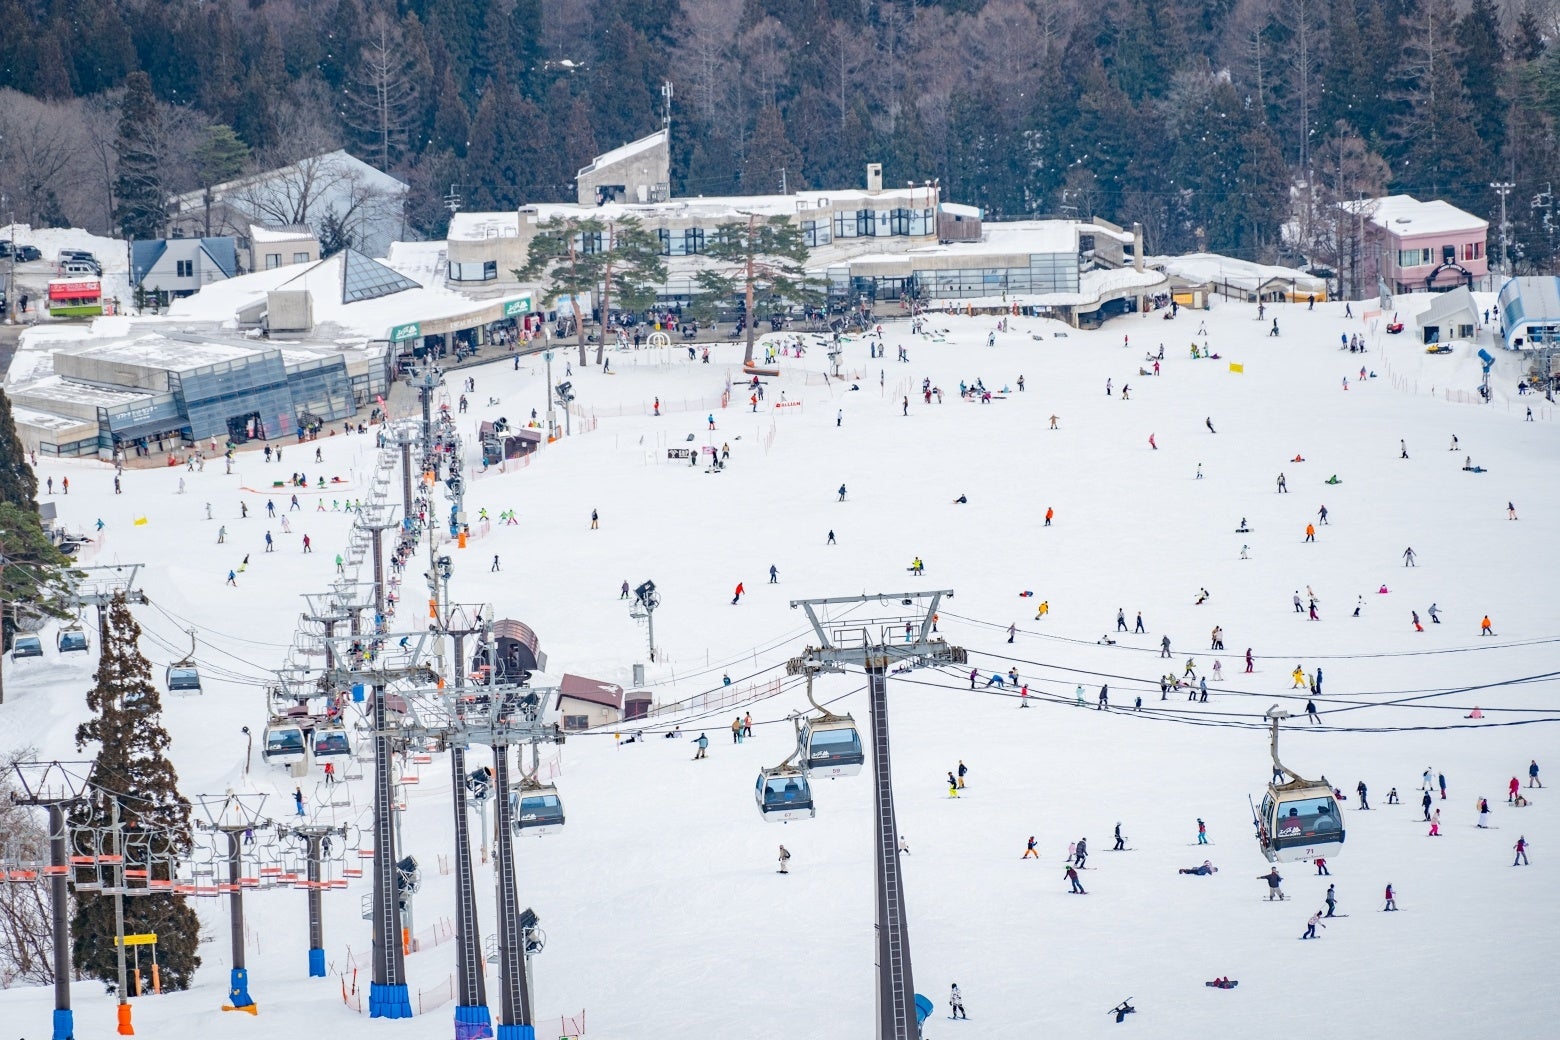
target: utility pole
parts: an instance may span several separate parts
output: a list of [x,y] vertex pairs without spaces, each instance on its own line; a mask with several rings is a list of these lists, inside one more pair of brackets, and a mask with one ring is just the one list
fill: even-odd
[[[869,678],[869,720],[874,776],[874,857],[876,868],[877,994],[877,1040],[918,1040],[923,1013],[918,1005],[927,1000],[914,992],[903,878],[892,786],[885,679],[891,664],[922,666],[965,662],[965,651],[933,636],[932,627],[941,598],[954,596],[952,590],[936,591],[795,600],[789,606],[804,610],[820,644],[787,663],[788,674],[843,670],[847,664],[864,668]],[[917,600],[930,600],[919,614],[848,622],[828,627],[820,621],[815,608],[839,604],[893,603],[903,607],[917,607]]]
[[1502,258],[1501,263],[1501,274],[1507,278],[1511,277],[1508,244],[1507,198],[1516,185],[1512,182],[1506,181],[1490,182],[1490,187],[1497,193],[1500,199],[1500,234]]

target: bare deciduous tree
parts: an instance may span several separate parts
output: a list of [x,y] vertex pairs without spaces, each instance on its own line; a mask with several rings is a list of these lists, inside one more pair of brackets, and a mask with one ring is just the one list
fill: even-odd
[[[52,962],[52,903],[48,885],[41,880],[34,883],[11,883],[0,885],[0,989],[16,985],[48,985],[54,981]],[[16,790],[10,780],[10,765],[35,756],[31,749],[7,753],[0,774],[0,845],[10,857],[25,862],[46,862],[49,855],[48,839],[42,811],[13,803],[10,795]]]

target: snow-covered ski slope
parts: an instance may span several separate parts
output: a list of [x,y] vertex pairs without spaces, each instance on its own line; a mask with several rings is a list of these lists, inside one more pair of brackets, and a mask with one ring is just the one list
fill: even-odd
[[[552,669],[627,683],[646,641],[617,590],[653,578],[662,594],[650,681],[663,704],[732,684],[763,693],[813,637],[789,599],[951,587],[938,628],[982,670],[973,692],[965,668],[892,677],[889,689],[915,985],[939,1005],[925,1030],[931,1038],[1125,1035],[1245,1040],[1258,1033],[1457,1039],[1546,1032],[1560,1007],[1551,966],[1560,954],[1560,794],[1525,788],[1530,758],[1560,785],[1554,714],[1560,611],[1546,564],[1560,532],[1555,410],[1540,398],[1526,423],[1514,359],[1501,353],[1493,405],[1451,403],[1445,391],[1474,392],[1479,368],[1466,349],[1438,358],[1333,306],[1277,306],[1279,339],[1248,305],[1218,301],[1210,312],[1125,317],[1091,333],[1023,317],[985,346],[996,318],[930,316],[934,337],[887,325],[885,360],[847,342],[848,380],[824,382],[825,351],[783,359],[757,414],[740,390],[720,409],[726,378],[741,383],[739,347],[720,346],[705,366],[678,348],[611,353],[612,373],[553,365],[598,421],[516,470],[474,476],[467,509],[520,514],[455,555],[454,599],[489,602],[538,631]],[[667,720],[712,738],[708,761],[651,727],[644,741],[618,747],[612,733],[572,737],[561,750],[564,832],[517,843],[522,904],[536,908],[549,941],[534,967],[538,1036],[585,1010],[589,1038],[869,1037],[874,1019],[872,836],[869,775],[816,784],[817,819],[780,826],[761,822],[752,795],[756,772],[787,757],[797,688],[752,703],[755,738],[731,744],[732,709]],[[185,793],[261,790],[284,817],[294,781],[260,762],[245,776],[242,726],[261,727],[264,672],[280,664],[305,593],[328,585],[349,524],[329,500],[363,494],[373,438],[338,433],[267,464],[245,451],[236,470],[128,470],[120,497],[104,464],[46,460],[40,476],[71,477],[71,495],[53,497],[72,527],[108,526],[89,563],[144,562],[146,652],[159,665],[181,655],[195,626],[207,692],[163,701]],[[409,956],[412,995],[433,1009],[407,1022],[375,1022],[343,1005],[340,979],[307,979],[305,895],[277,890],[250,895],[248,965],[260,1016],[224,1015],[228,919],[222,901],[202,901],[205,963],[194,992],[135,1002],[139,1035],[451,1037],[451,944]],[[1262,712],[1275,703],[1304,712],[1288,673],[1323,667],[1322,727],[1295,720],[1283,730],[1285,763],[1346,791],[1347,847],[1330,863],[1342,914],[1313,942],[1296,942],[1329,883],[1305,863],[1284,866],[1289,903],[1267,903],[1248,805],[1270,775]],[[69,758],[95,655],[56,655],[7,663],[0,743]],[[440,756],[410,789],[403,845],[425,868],[412,928],[421,934],[450,913],[448,763]],[[463,424],[545,410],[542,362],[530,358],[450,374],[449,400],[468,374],[477,380]],[[369,928],[358,914],[367,879],[326,897],[326,951],[334,972],[357,962],[367,992]],[[1208,705],[1159,700],[1158,675],[1212,669],[1208,633],[1219,624],[1227,645]],[[285,513],[290,492],[268,486],[296,470],[353,482],[303,499],[288,536],[263,514],[268,497]],[[48,990],[0,993],[0,1018],[28,1037],[48,1028]],[[111,1036],[114,1011],[95,983],[76,985],[78,1037]],[[1442,838],[1427,838],[1417,784],[1427,765],[1448,777]],[[823,677],[816,694],[865,720],[861,676]],[[1088,896],[1068,895],[1061,862],[1070,841],[1089,838]],[[665,457],[693,442],[732,449],[724,473]],[[984,681],[1012,666],[1030,686],[1031,709]],[[420,624],[421,562],[409,569],[401,625]],[[958,383],[1014,391],[985,405],[959,400]],[[483,933],[492,933],[492,869],[479,866]],[[1147,635],[1114,634],[1117,608],[1145,617]],[[899,616],[893,600],[830,615],[858,619]],[[971,770],[962,798],[949,799],[944,777],[962,759]],[[970,1023],[945,1019],[951,982],[961,985]],[[1533,805],[1508,809],[1504,786],[1516,774]],[[1139,376],[1145,354],[1164,342],[1162,376]],[[1120,1028],[1105,1012],[1126,996],[1139,1010]],[[1293,611],[1309,585],[1319,600],[1319,622]],[[1370,354],[1340,352],[1339,335],[1365,334]],[[1532,866],[1510,867],[1519,834],[1532,842]],[[1493,804],[1493,831],[1474,827],[1480,795]],[[1221,869],[1211,878],[1176,874],[1207,857]],[[1307,545],[1303,530],[1325,503],[1330,520]],[[944,391],[941,405],[918,396],[923,376]],[[1389,881],[1404,913],[1378,913]],[[1040,837],[1041,861],[1020,860],[1028,835]],[[778,843],[792,851],[789,877],[776,875]],[[1241,979],[1236,992],[1201,985],[1220,975]],[[1133,851],[1108,851],[1118,820]],[[247,552],[251,563],[232,589],[224,578]],[[1110,712],[1093,709],[1101,683],[1110,684]],[[1191,361],[1194,340],[1223,357]],[[1355,811],[1362,778],[1375,810]],[[1193,847],[1200,816],[1214,845]]]

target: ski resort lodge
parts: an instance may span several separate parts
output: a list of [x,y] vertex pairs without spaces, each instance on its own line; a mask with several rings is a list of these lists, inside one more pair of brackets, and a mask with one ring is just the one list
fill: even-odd
[[1143,268],[1141,230],[1125,230],[1106,223],[1053,220],[985,224],[978,208],[944,201],[936,182],[885,188],[880,163],[867,165],[865,187],[767,196],[670,198],[668,132],[664,129],[602,155],[578,172],[575,204],[528,204],[513,212],[455,213],[447,235],[446,285],[478,295],[516,290],[514,271],[523,267],[538,226],[555,217],[638,218],[660,241],[669,272],[658,302],[667,308],[687,305],[699,291],[696,279],[708,243],[720,224],[757,216],[783,216],[799,227],[810,250],[810,271],[827,281],[830,306],[851,308],[902,307],[912,298],[926,306],[986,310],[1026,309],[1051,314],[1077,324],[1096,324],[1110,315],[1135,310],[1167,285],[1163,274]]

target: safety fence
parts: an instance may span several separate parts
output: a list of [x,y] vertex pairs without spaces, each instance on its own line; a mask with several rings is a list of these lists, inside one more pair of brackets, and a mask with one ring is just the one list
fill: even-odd
[[441,918],[430,927],[419,932],[410,939],[410,952],[414,953],[434,948],[453,939],[455,933],[452,922],[447,918]]
[[455,978],[452,973],[444,980],[432,986],[419,988],[416,993],[416,1014],[423,1015],[451,1002],[455,998],[456,990]]
[[778,695],[783,689],[779,677],[763,683],[723,686],[677,702],[653,707],[640,721],[677,715],[709,712],[744,705]]

